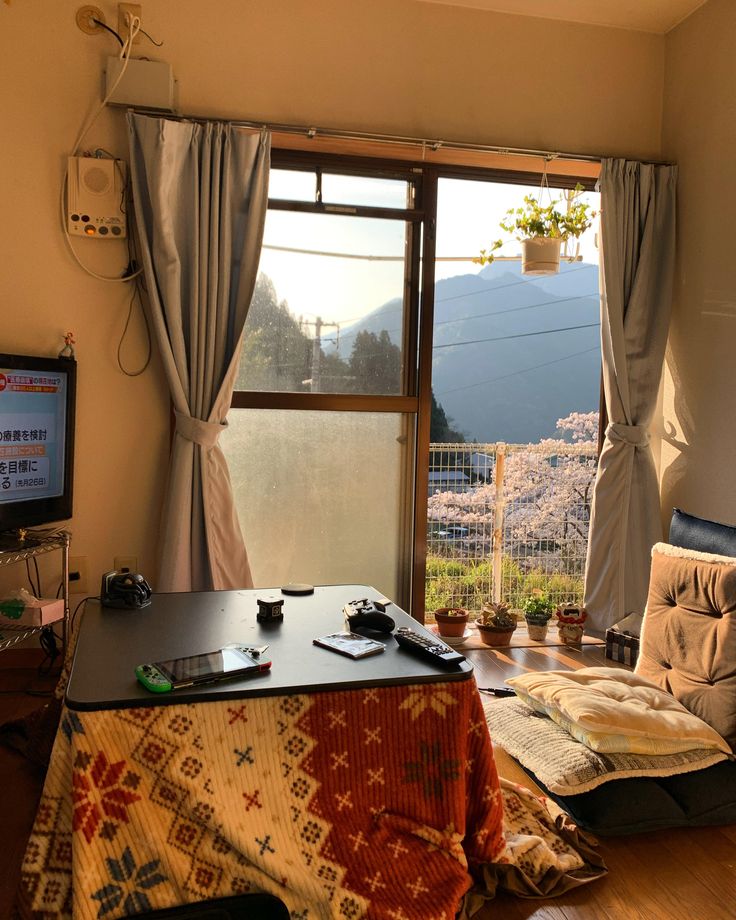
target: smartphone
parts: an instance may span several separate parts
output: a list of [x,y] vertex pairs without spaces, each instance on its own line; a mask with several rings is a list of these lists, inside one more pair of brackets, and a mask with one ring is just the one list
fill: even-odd
[[140,665],[134,670],[138,681],[150,691],[160,693],[197,685],[216,682],[266,672],[271,668],[271,661],[256,657],[251,650],[242,646],[230,645],[209,653]]

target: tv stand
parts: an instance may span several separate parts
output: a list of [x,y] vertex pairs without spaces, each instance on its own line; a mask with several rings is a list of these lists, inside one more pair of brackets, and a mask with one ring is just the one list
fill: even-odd
[[[62,622],[62,638],[65,658],[68,651],[70,638],[69,623],[69,559],[70,533],[66,531],[47,532],[26,530],[0,534],[0,568],[22,562],[47,553],[59,550],[62,554],[62,569],[61,573],[62,597],[64,604],[64,614]],[[14,625],[3,622],[0,626],[0,652],[43,630],[44,626]]]

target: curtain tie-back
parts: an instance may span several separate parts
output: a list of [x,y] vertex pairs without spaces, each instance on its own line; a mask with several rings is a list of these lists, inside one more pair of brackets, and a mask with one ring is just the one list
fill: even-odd
[[622,423],[609,423],[606,429],[606,436],[611,442],[619,441],[641,449],[645,448],[650,443],[650,435],[648,430],[645,426],[637,425],[629,425]]
[[217,444],[221,431],[227,427],[227,423],[211,422],[206,421],[186,415],[175,410],[176,424],[176,432],[186,439],[204,448],[212,448]]

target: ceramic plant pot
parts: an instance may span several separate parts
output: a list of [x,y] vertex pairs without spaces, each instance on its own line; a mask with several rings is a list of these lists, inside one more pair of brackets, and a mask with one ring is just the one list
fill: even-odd
[[435,618],[440,636],[461,638],[464,635],[468,620],[468,611],[462,608],[439,608],[435,613]]
[[515,627],[509,629],[495,626],[488,626],[478,623],[477,625],[481,641],[485,644],[492,647],[504,647],[510,644]]
[[527,618],[526,622],[529,638],[535,641],[543,641],[547,638],[548,624],[548,620],[536,620]]
[[559,273],[561,240],[557,238],[545,237],[535,237],[530,239],[523,240],[521,244],[522,252],[522,275],[544,275]]

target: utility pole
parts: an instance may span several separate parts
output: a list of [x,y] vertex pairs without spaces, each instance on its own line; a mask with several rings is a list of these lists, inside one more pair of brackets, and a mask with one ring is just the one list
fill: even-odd
[[300,320],[303,325],[314,325],[314,334],[312,351],[311,372],[311,392],[321,392],[321,332],[323,328],[336,328],[339,336],[339,323],[335,322],[324,322],[321,316],[317,316],[314,321],[306,320]]

